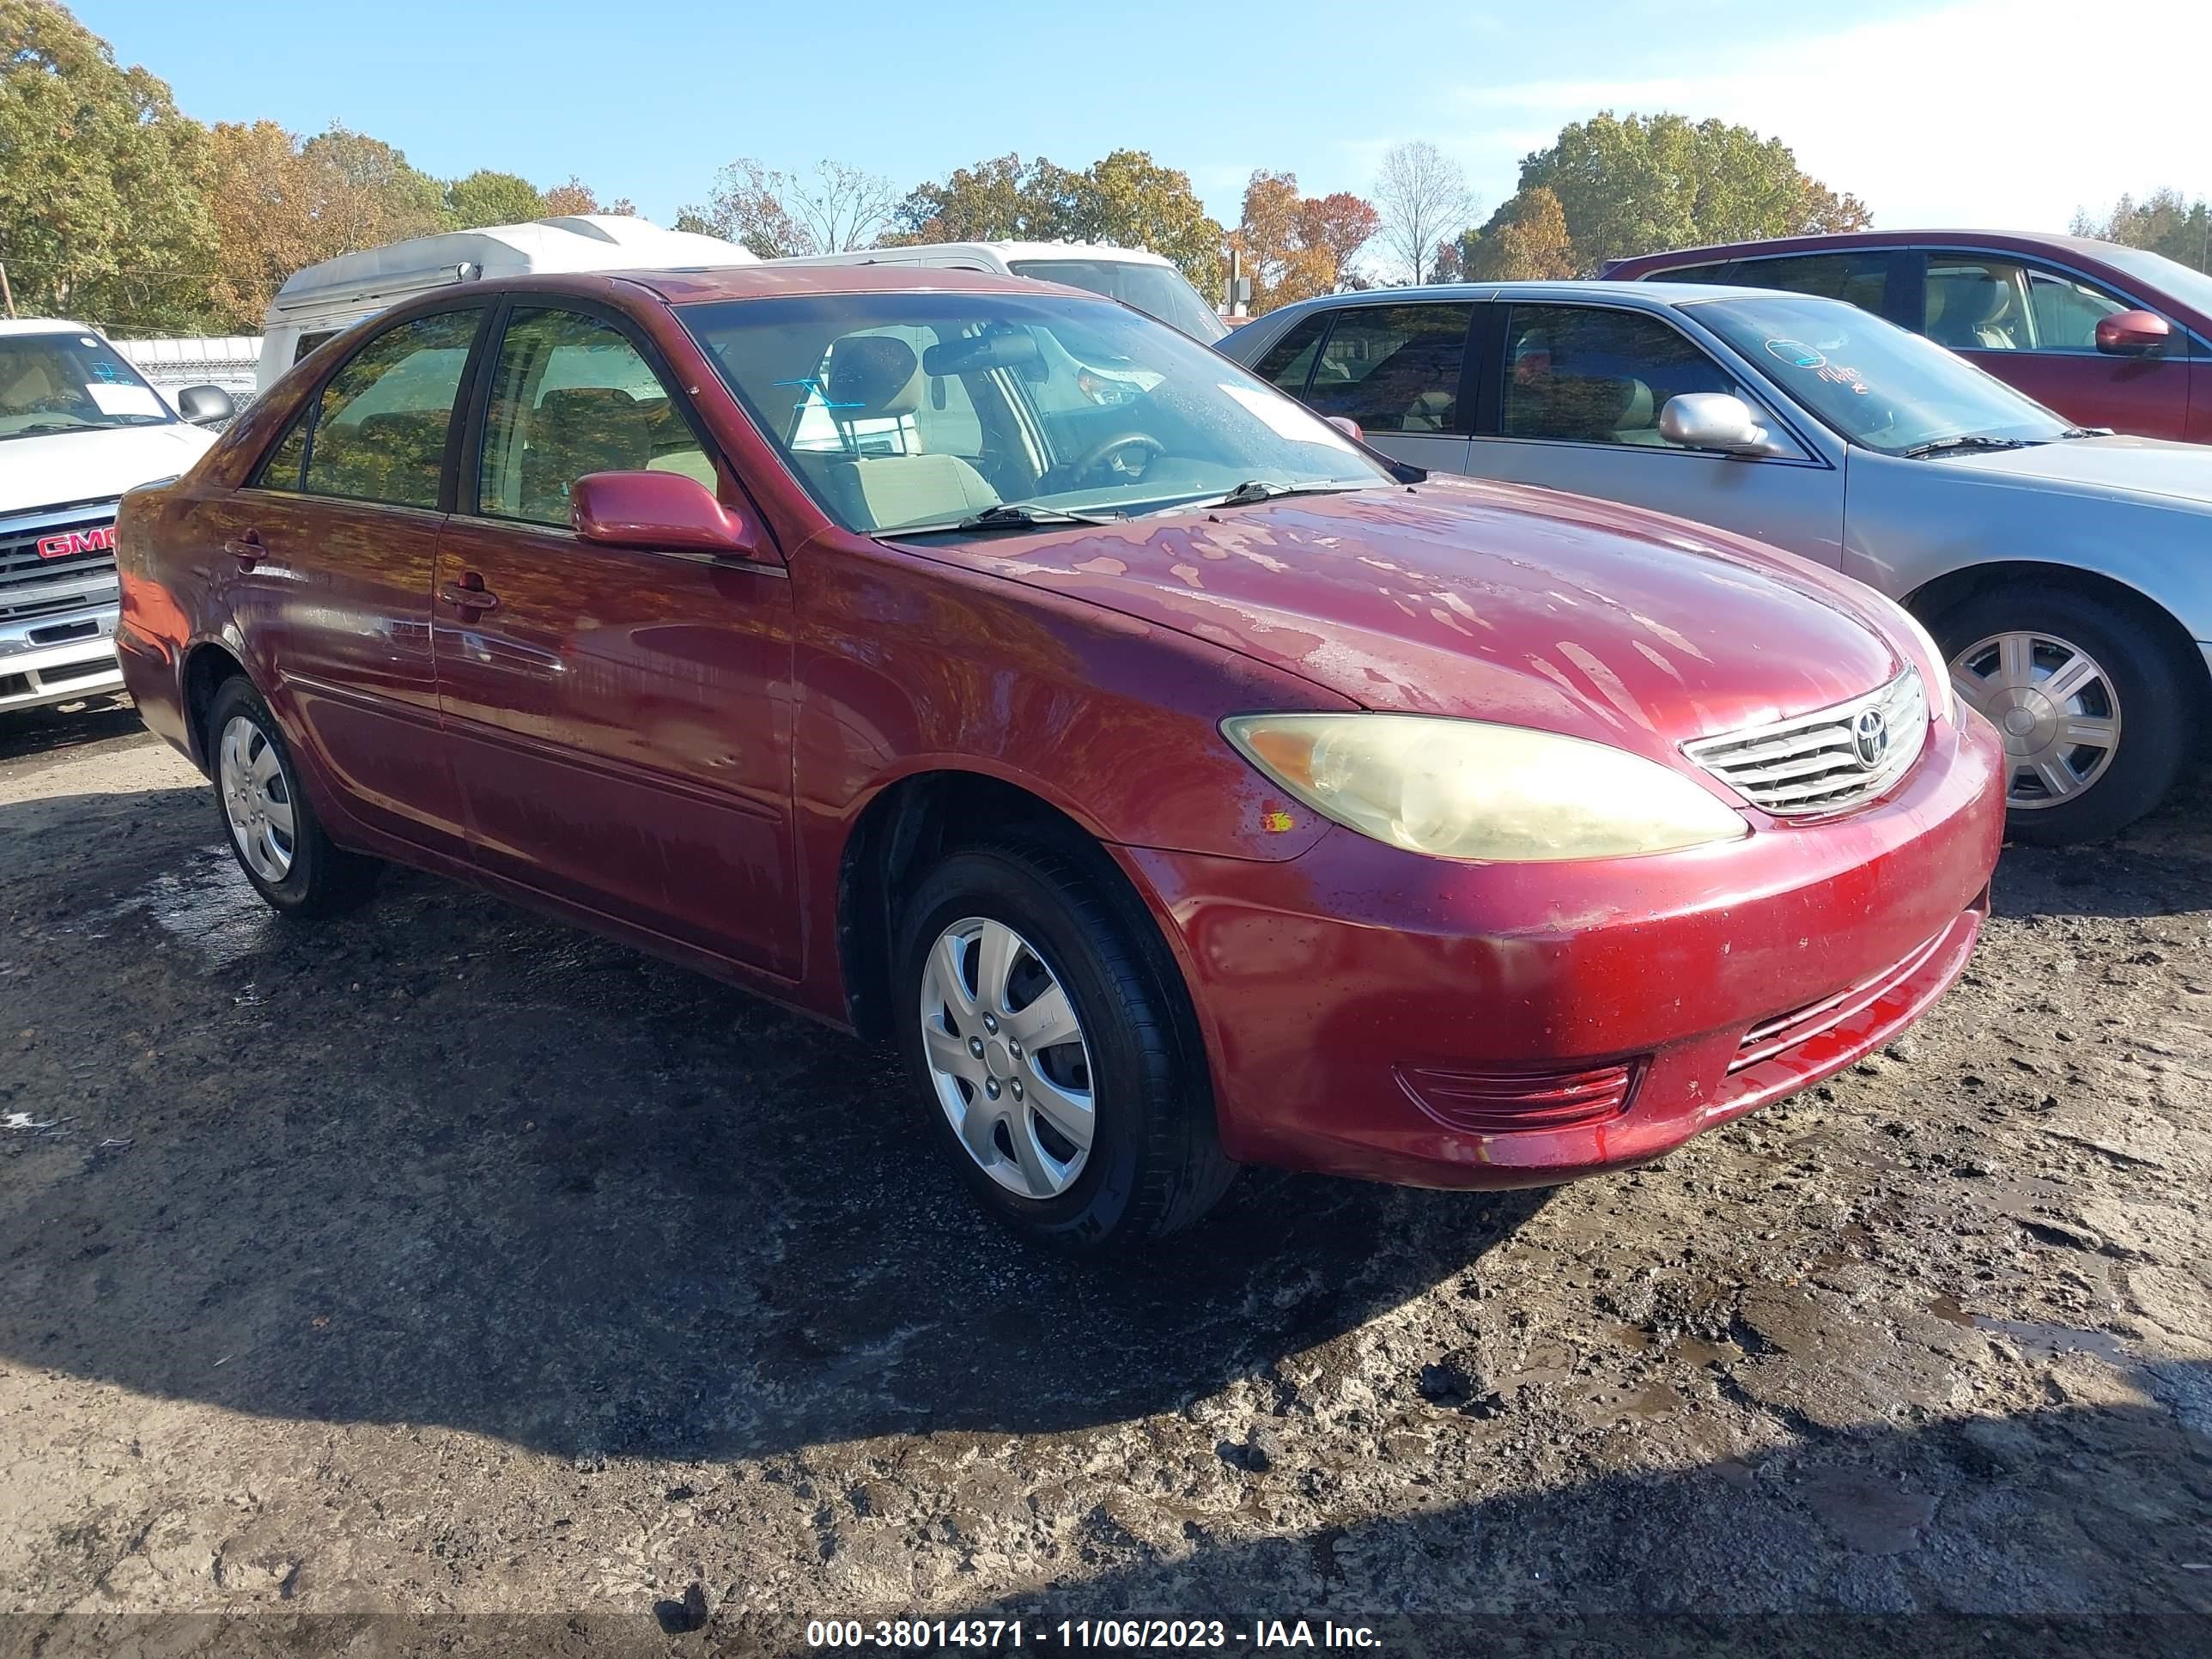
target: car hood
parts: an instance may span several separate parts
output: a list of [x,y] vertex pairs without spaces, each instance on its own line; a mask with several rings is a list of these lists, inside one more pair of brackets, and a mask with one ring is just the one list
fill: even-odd
[[2133,436],[2110,436],[2066,440],[2011,450],[1953,453],[1929,458],[1946,468],[1968,471],[1978,477],[2077,490],[2089,489],[2185,501],[2212,507],[2212,447]]
[[136,428],[112,428],[0,439],[0,515],[28,513],[42,507],[115,498],[134,486],[185,471],[213,444],[213,436],[199,428],[181,422]]
[[1369,708],[1487,719],[1584,736],[1663,757],[1689,738],[1759,725],[1830,705],[1886,684],[1908,659],[1871,592],[1788,554],[1657,514],[1528,487],[1439,477],[1412,488],[1392,487],[918,550],[1092,602],[1225,647],[1322,685]]

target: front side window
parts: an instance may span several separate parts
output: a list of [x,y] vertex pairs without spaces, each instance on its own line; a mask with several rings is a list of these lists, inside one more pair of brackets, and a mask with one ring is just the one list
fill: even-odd
[[1312,313],[1294,325],[1261,357],[1253,368],[1255,374],[1293,396],[1304,395],[1322,335],[1328,328],[1332,313],[1325,310]]
[[1742,261],[1731,269],[1727,280],[1733,284],[1782,290],[1842,300],[1878,314],[1882,311],[1890,259],[1887,252],[1865,252],[1778,258]]
[[1102,301],[1049,294],[907,291],[721,301],[680,307],[678,313],[759,428],[830,517],[860,532],[946,528],[997,507],[1114,516],[1180,509],[1251,484],[1260,489],[1356,489],[1388,484],[1390,477],[1322,420],[1208,348],[1133,310]]
[[621,331],[597,317],[556,308],[518,308],[512,313],[501,339],[486,421],[474,510],[483,515],[562,527],[570,523],[570,490],[576,479],[594,472],[651,470],[678,472],[714,489],[716,471],[696,435],[655,373]]
[[1304,398],[1319,414],[1349,417],[1368,431],[1412,434],[1460,431],[1459,389],[1465,344],[1474,310],[1471,305],[1431,304],[1352,307],[1340,311],[1314,369]]
[[1501,429],[1510,437],[1674,448],[1657,429],[1660,413],[1672,397],[1693,392],[1741,393],[1734,380],[1709,356],[1671,325],[1645,313],[1571,306],[1516,304],[1509,314]]
[[97,336],[74,331],[0,335],[0,441],[99,428],[172,423],[177,418],[161,397],[118,353]]
[[1685,301],[1684,309],[1762,370],[1784,394],[1848,441],[1885,453],[1901,454],[1960,440],[2029,444],[2063,438],[2071,429],[2063,420],[1951,352],[1872,314],[1830,301],[1780,295],[1754,298]]
[[[298,488],[311,495],[433,509],[438,506],[445,454],[458,396],[481,312],[473,307],[419,318],[392,326],[368,342],[333,374],[295,422],[295,431],[303,433],[304,465]],[[262,470],[264,482],[289,488],[282,471],[295,439],[289,431]]]

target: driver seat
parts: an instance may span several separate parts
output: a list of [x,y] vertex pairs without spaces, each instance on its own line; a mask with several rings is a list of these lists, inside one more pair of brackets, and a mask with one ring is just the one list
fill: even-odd
[[[869,453],[842,456],[828,466],[827,484],[854,524],[870,528],[960,519],[1000,502],[1000,498],[973,465],[959,456],[929,453]],[[823,386],[835,418],[846,424],[912,416],[922,406],[926,382],[916,352],[906,342],[891,336],[856,334],[840,337],[831,347]]]

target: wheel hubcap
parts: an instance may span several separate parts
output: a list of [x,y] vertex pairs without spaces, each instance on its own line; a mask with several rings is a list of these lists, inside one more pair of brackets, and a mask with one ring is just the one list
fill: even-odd
[[226,723],[218,747],[218,783],[228,822],[240,854],[252,871],[269,884],[281,883],[289,872],[295,853],[295,814],[291,788],[276,750],[264,732],[249,718],[240,714]]
[[925,1056],[939,1101],[963,1149],[993,1179],[1018,1195],[1038,1200],[1063,1194],[1081,1172],[1096,1134],[1091,1073],[1085,1036],[1070,1000],[1055,974],[1030,944],[1000,921],[968,917],[943,930],[928,955],[919,992]]
[[2014,810],[2040,810],[2075,798],[2101,778],[2117,754],[2122,727],[2121,707],[2111,677],[2089,653],[2061,636],[2037,631],[2014,631],[1987,636],[1958,654],[1951,665],[1954,686],[1960,698],[1990,719],[2003,737],[2008,768],[2007,801]]

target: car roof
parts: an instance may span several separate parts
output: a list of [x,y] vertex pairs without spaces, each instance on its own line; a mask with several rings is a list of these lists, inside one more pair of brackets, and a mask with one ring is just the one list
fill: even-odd
[[[1769,299],[1778,297],[1774,289],[1737,284],[1697,283],[1656,284],[1634,280],[1563,279],[1439,284],[1347,291],[1314,297],[1266,313],[1258,321],[1300,314],[1323,307],[1435,301],[1477,301],[1493,299],[1614,300],[1645,310],[1666,308],[1698,300],[1753,297]],[[1820,296],[1792,295],[1785,297],[1811,300]]]
[[1933,228],[1860,230],[1816,234],[1680,248],[1623,258],[1613,264],[1632,264],[1715,262],[1757,255],[1870,246],[1887,247],[1929,243],[1993,246],[2024,250],[2063,250],[2092,259],[2103,259],[2115,245],[2102,240],[2052,233]]
[[75,332],[83,334],[98,334],[98,331],[79,321],[60,319],[33,318],[0,319],[0,336],[19,336],[48,333]]
[[[1033,295],[1042,290],[1097,301],[1099,295],[1073,287],[993,272],[945,267],[855,264],[801,265],[764,263],[756,265],[686,270],[645,270],[605,273],[605,278],[643,287],[670,304],[812,295],[917,291],[1002,293]],[[528,286],[528,280],[519,278],[495,286]]]

